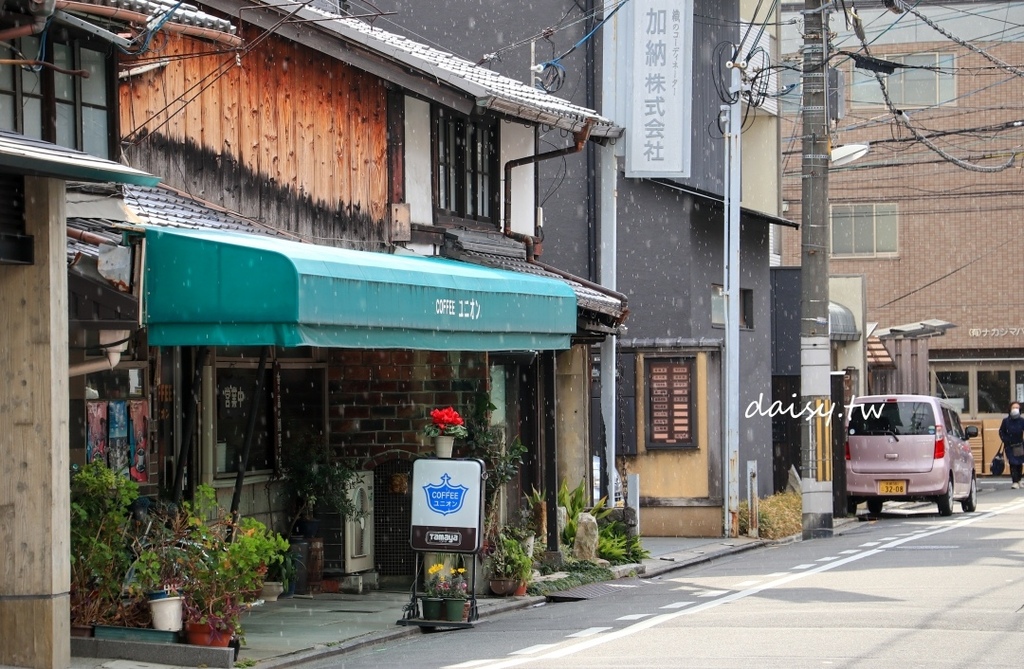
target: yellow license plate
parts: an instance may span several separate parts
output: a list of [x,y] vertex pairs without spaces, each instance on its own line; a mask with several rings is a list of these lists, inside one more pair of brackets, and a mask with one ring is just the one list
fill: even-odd
[[907,491],[906,488],[906,480],[884,480],[882,481],[878,481],[878,494],[883,495],[905,495]]

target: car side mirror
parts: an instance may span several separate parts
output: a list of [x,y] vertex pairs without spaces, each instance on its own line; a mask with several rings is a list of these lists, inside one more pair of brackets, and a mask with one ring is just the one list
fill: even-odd
[[973,438],[978,436],[979,432],[977,426],[971,425],[967,426],[965,431],[967,438]]

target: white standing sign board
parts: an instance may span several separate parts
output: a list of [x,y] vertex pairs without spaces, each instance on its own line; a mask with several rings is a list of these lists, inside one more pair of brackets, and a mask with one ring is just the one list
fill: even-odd
[[413,463],[411,547],[418,551],[473,553],[480,549],[482,536],[484,473],[483,463],[478,460],[468,460],[439,458],[417,460]]

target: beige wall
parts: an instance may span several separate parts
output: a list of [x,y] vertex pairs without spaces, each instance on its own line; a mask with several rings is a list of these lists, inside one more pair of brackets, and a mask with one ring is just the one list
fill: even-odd
[[[724,529],[722,501],[709,498],[711,477],[721,473],[711,471],[707,382],[708,378],[708,353],[701,352],[696,354],[694,389],[697,427],[697,449],[647,450],[645,430],[646,421],[644,401],[637,401],[638,455],[625,459],[626,474],[639,474],[641,505],[640,515],[642,531],[645,536],[722,536]],[[636,398],[646,397],[643,355],[637,354]]]
[[864,278],[863,276],[834,276],[829,277],[829,286],[830,300],[851,310],[853,314],[857,330],[861,333],[861,338],[855,341],[837,342],[836,366],[834,371],[840,371],[853,367],[859,370],[858,385],[854,394],[861,395],[866,394],[866,348]]
[[559,480],[565,480],[571,490],[582,480],[590,481],[589,448],[589,381],[587,348],[581,344],[557,354],[556,387],[556,408],[557,471]]

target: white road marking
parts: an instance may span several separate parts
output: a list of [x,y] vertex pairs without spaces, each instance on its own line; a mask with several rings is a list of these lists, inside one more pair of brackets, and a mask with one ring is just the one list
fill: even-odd
[[[550,660],[568,656],[610,642],[615,641],[684,616],[692,615],[758,594],[763,591],[779,587],[802,579],[810,575],[822,573],[873,556],[911,541],[932,536],[963,527],[1000,515],[995,512],[973,514],[964,520],[949,523],[931,532],[900,539],[893,537],[886,539],[891,542],[878,548],[861,552],[842,559],[818,565],[805,565],[814,568],[798,573],[792,573],[766,583],[699,604],[693,607],[657,615],[624,628],[592,637],[584,641],[560,648],[536,657],[524,658],[513,658],[491,665],[489,669],[505,669],[537,660]],[[1006,511],[1014,511],[1024,508],[1024,503],[1018,503]]]
[[816,565],[810,564],[802,564],[800,565],[795,566],[791,569],[796,570],[803,570],[811,568],[815,566]]
[[689,605],[694,602],[690,602],[684,601],[682,602],[676,602],[666,605],[659,607],[662,609],[678,609]]
[[470,669],[468,668],[479,666],[495,661],[490,659],[483,659],[481,660],[472,660],[457,664],[453,665],[447,665],[444,669]]
[[849,550],[845,550],[840,552],[840,555],[846,555],[855,554],[861,551],[855,549],[851,549]]
[[872,547],[877,546],[882,542],[875,541],[873,542],[867,542],[860,545],[860,547]]
[[619,588],[634,588],[639,587],[635,584],[625,584],[605,583],[608,587]]
[[818,562],[825,562],[832,561],[840,558],[837,557],[839,556],[825,556],[827,557],[820,558],[815,561]]
[[706,590],[695,595],[702,598],[706,598],[717,597],[728,593],[728,590]]
[[750,580],[744,581],[736,584],[734,588],[742,588],[752,586],[757,584],[761,582],[761,580]]
[[531,655],[553,648],[559,644],[538,644],[533,646],[532,646],[510,653],[510,655]]
[[591,627],[575,633],[567,635],[567,638],[583,638],[606,631],[614,628],[610,627]]
[[638,614],[630,614],[622,616],[615,620],[624,621],[641,620],[654,614],[642,613]]

